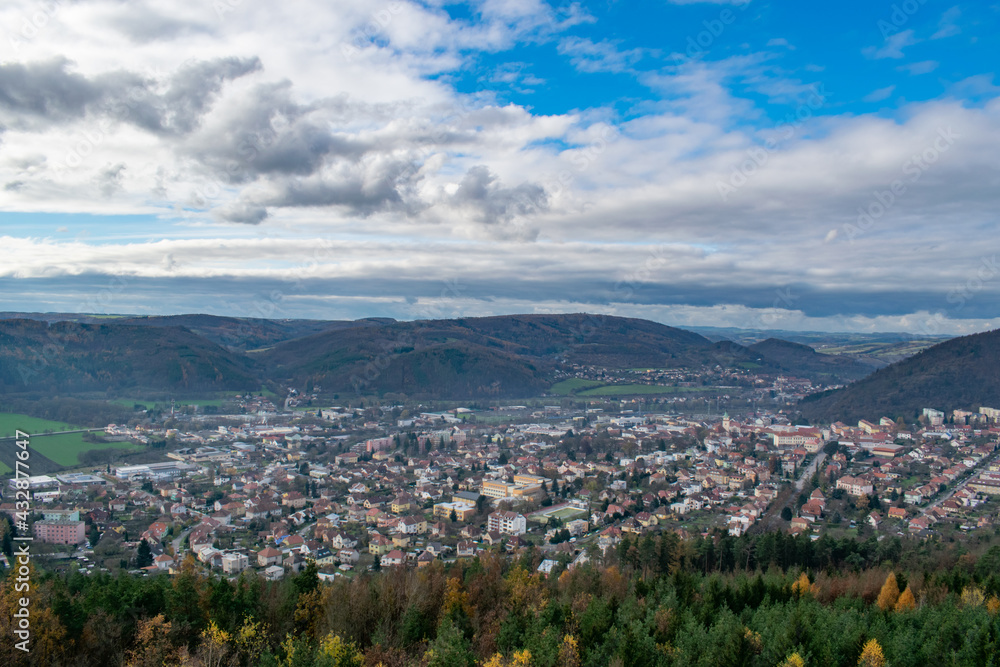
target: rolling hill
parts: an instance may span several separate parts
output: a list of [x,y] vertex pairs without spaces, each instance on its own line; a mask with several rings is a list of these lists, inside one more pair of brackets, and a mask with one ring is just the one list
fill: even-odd
[[[327,391],[353,391],[360,386],[372,391],[443,397],[478,396],[532,396],[547,390],[556,367],[568,365],[589,366],[612,369],[693,367],[749,364],[762,371],[853,379],[863,376],[869,368],[850,360],[817,354],[805,346],[794,345],[794,353],[774,342],[757,350],[729,342],[713,342],[695,333],[644,320],[581,314],[562,315],[520,315],[409,322],[367,323],[364,328],[343,328],[283,343],[257,356],[272,379],[299,384],[309,381]],[[795,365],[800,360],[808,361],[808,373],[799,372]]]
[[798,404],[802,415],[812,420],[853,422],[860,418],[877,419],[883,416],[900,417],[912,421],[924,406],[944,410],[1000,406],[1000,329],[952,339],[929,348],[913,356],[885,367],[842,389],[808,397]]
[[774,338],[770,338],[749,346],[748,350],[764,358],[772,365],[786,370],[790,373],[811,378],[820,378],[836,380],[852,380],[861,378],[871,372],[870,366],[851,357],[822,354],[807,345]]
[[0,394],[44,390],[54,393],[164,391],[189,393],[254,389],[273,381],[294,386],[320,386],[325,393],[403,394],[421,398],[528,397],[547,393],[559,369],[592,367],[604,369],[734,367],[834,381],[849,381],[863,376],[869,368],[846,357],[818,354],[808,346],[771,339],[746,347],[731,341],[712,341],[696,333],[644,320],[585,314],[523,315],[403,322],[381,317],[355,321],[267,320],[194,315],[154,317],[107,317],[69,321],[52,314],[0,321]]
[[149,389],[191,392],[260,389],[259,374],[247,357],[227,350],[185,328],[175,326],[151,327],[123,324],[117,321],[106,324],[91,324],[65,321],[52,323],[36,320],[0,320],[0,392],[9,394],[40,391],[61,394]]
[[219,345],[232,350],[245,351],[265,348],[286,341],[333,329],[358,326],[358,322],[284,319],[239,318],[197,314],[186,315],[133,317],[120,319],[117,323],[140,326],[161,327],[183,327]]

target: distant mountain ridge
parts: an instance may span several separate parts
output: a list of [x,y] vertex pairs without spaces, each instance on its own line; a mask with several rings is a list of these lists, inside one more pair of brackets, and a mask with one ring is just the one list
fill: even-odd
[[913,356],[885,367],[843,389],[807,397],[798,405],[802,414],[812,420],[836,420],[855,421],[862,418],[877,419],[883,416],[900,417],[912,421],[924,407],[946,410],[975,408],[983,406],[1000,407],[1000,329],[952,339],[929,348]]
[[766,372],[849,382],[869,372],[865,365],[847,358],[819,354],[804,345],[769,339],[748,348],[731,341],[712,341],[696,333],[645,320],[586,314],[535,314],[401,322],[381,317],[355,321],[271,320],[195,315],[152,317],[94,317],[87,321],[59,321],[46,317],[0,321],[0,391],[15,392],[23,385],[24,369],[31,369],[34,380],[61,392],[143,389],[166,391],[207,391],[257,389],[267,383],[291,386],[320,386],[326,392],[392,393],[431,398],[524,397],[543,395],[552,385],[557,369],[578,366],[612,369],[655,368],[744,367]]

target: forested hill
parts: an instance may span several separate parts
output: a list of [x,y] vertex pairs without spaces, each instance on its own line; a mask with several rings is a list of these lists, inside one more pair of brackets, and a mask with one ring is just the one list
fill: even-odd
[[822,354],[805,344],[787,341],[775,338],[771,338],[751,345],[747,349],[772,365],[786,369],[788,373],[811,378],[832,378],[844,380],[852,380],[865,376],[871,371],[871,367],[851,357]]
[[843,389],[809,397],[800,403],[799,408],[804,416],[814,421],[842,420],[852,422],[862,418],[871,420],[886,416],[911,420],[925,407],[944,410],[976,408],[982,406],[1000,406],[1000,330],[986,332],[952,339],[929,348],[911,357],[881,369]]
[[343,328],[283,343],[258,356],[272,379],[300,383],[307,380],[331,391],[351,391],[359,387],[371,392],[396,392],[450,397],[499,395],[516,397],[537,395],[551,386],[553,370],[562,363],[607,369],[700,367],[717,365],[754,367],[760,372],[786,373],[814,377],[852,379],[863,376],[870,368],[855,361],[813,353],[806,368],[798,368],[797,359],[778,346],[771,346],[778,352],[773,359],[766,350],[756,350],[729,342],[712,342],[698,334],[645,320],[582,314],[561,315],[520,315],[408,322],[367,323],[364,328]]
[[49,323],[36,320],[2,320],[0,324],[0,393],[47,392],[56,396],[80,392],[123,391],[154,388],[198,392],[228,390],[252,390],[260,388],[259,378],[249,359],[242,355],[233,353],[182,327],[145,327],[117,323],[93,324],[70,322]]
[[192,314],[188,315],[133,317],[119,319],[115,321],[124,324],[157,327],[183,327],[219,345],[232,350],[246,351],[269,347],[286,341],[333,329],[363,326],[360,322],[289,319],[272,319],[223,317],[211,315]]
[[52,393],[154,391],[202,392],[256,389],[269,383],[321,386],[325,392],[396,393],[421,398],[529,397],[542,395],[553,385],[556,369],[584,366],[604,369],[733,367],[753,369],[757,372],[796,375],[824,381],[847,381],[863,376],[870,368],[854,360],[817,353],[805,346],[770,339],[749,348],[730,341],[713,342],[698,334],[645,320],[585,314],[525,315],[405,322],[375,318],[354,321],[268,320],[192,315],[162,317],[78,318],[82,321],[59,320],[57,315],[32,315],[30,319],[0,320],[0,392],[48,391]]
[[445,396],[536,396],[549,388],[556,365],[561,363],[591,365],[608,368],[697,366],[711,361],[712,343],[697,334],[642,320],[586,315],[522,315],[478,318],[392,322],[331,331],[281,344],[261,355],[261,360],[273,377],[300,382],[307,379],[332,391],[352,391],[359,387],[370,391]]

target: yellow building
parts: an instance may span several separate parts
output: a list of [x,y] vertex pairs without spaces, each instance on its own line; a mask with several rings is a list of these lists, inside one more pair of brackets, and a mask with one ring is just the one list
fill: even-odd
[[450,519],[451,513],[454,512],[458,521],[465,522],[472,518],[475,514],[476,509],[474,504],[469,503],[462,501],[457,501],[453,502],[444,502],[433,505],[433,517],[446,520]]
[[480,490],[481,494],[490,498],[502,498],[513,497],[513,493],[516,488],[515,485],[500,481],[484,480]]

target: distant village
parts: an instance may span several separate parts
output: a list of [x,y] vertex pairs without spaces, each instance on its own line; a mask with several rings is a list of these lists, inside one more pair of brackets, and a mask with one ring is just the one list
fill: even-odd
[[[51,566],[89,572],[122,570],[169,577],[186,561],[231,578],[248,569],[278,580],[315,562],[323,579],[392,567],[423,567],[437,560],[469,559],[486,550],[509,554],[537,548],[542,555],[539,571],[547,574],[602,557],[623,542],[661,531],[738,540],[752,530],[781,530],[818,539],[821,535],[931,538],[988,529],[998,524],[1000,409],[984,407],[948,414],[927,407],[914,425],[888,420],[793,426],[781,411],[749,410],[738,415],[686,416],[673,405],[646,412],[633,400],[592,400],[580,407],[504,405],[473,408],[459,406],[427,412],[401,405],[355,407],[315,404],[318,398],[291,390],[280,407],[265,396],[235,396],[224,405],[238,409],[207,414],[195,407],[173,411],[159,419],[107,425],[102,437],[111,441],[168,441],[161,460],[29,478],[36,508],[30,526],[38,556]],[[14,515],[13,480],[0,510]]]

